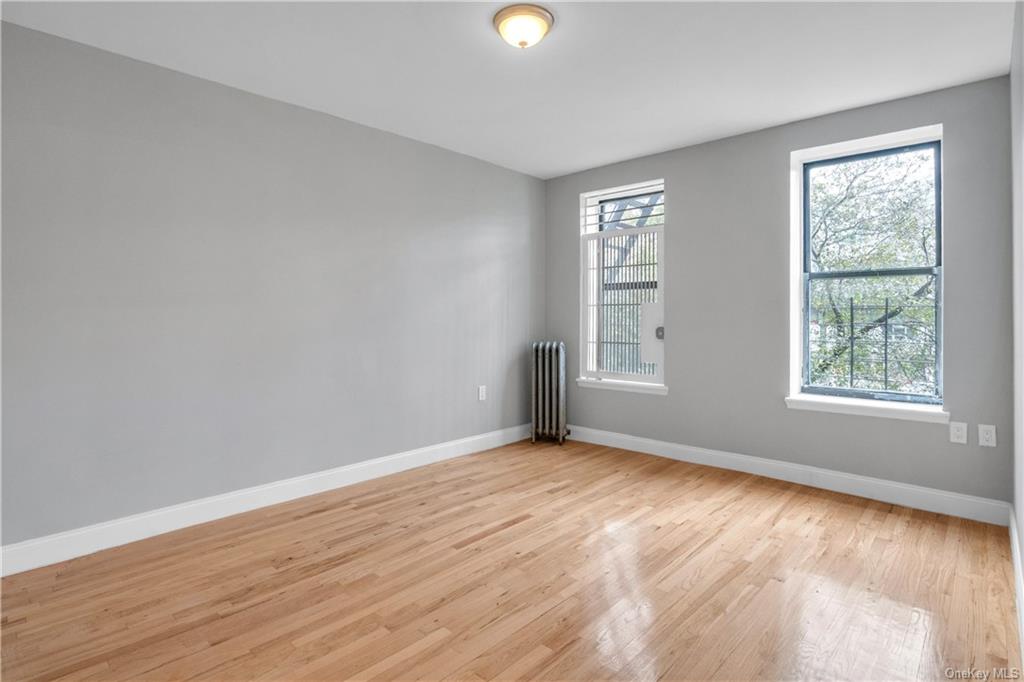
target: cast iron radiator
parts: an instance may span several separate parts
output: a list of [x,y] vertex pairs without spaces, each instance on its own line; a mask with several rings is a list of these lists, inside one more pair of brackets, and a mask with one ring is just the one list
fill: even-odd
[[566,351],[564,342],[545,341],[532,343],[532,425],[531,440],[535,443],[538,437],[556,438],[561,444],[569,433],[566,422]]

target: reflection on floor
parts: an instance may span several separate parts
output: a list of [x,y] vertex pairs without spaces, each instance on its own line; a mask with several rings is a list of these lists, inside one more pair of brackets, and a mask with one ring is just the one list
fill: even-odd
[[4,679],[54,678],[139,679],[478,679],[619,680],[783,678],[946,679],[946,671],[1019,667],[1007,529],[980,524],[742,474],[588,444],[535,445],[520,443],[183,530],[3,580],[2,647]]

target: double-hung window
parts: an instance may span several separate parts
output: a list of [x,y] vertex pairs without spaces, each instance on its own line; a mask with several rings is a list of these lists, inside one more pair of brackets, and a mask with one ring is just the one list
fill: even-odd
[[937,138],[879,148],[877,139],[869,151],[839,154],[802,162],[794,170],[800,172],[800,341],[799,390],[801,394],[934,405],[942,404],[942,222],[941,143]]
[[581,385],[596,385],[659,393],[664,392],[664,262],[665,194],[662,180],[581,194],[581,340],[580,347]]

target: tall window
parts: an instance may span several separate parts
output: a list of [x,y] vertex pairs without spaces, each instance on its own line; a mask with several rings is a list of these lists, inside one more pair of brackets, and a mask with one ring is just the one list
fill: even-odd
[[941,144],[935,141],[803,163],[803,347],[802,392],[938,404],[942,402],[941,340]]
[[652,384],[663,384],[663,240],[665,221],[664,181],[656,181],[581,195],[581,366],[583,378],[616,380]]

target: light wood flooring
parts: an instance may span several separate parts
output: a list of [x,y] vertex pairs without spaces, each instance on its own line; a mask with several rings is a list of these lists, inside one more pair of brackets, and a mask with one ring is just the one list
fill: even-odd
[[524,442],[204,524],[2,580],[2,679],[206,680],[408,680],[946,679],[944,671],[1019,667],[1008,530],[743,474],[582,443],[532,445]]

